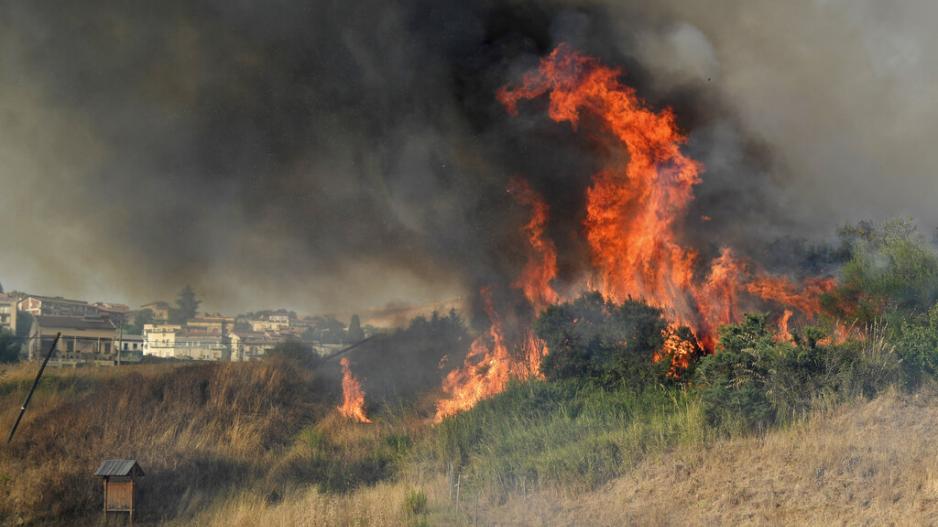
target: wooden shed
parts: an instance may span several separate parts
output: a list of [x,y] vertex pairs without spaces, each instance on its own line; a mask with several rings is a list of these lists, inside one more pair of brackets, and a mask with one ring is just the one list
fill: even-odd
[[103,461],[94,474],[103,479],[104,499],[104,512],[128,512],[132,523],[134,515],[136,492],[136,478],[144,476],[144,472],[140,466],[135,460],[121,459],[111,459]]

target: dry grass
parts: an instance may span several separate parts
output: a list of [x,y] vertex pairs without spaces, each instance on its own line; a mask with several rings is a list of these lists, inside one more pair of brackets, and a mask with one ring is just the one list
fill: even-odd
[[[168,518],[204,509],[215,497],[235,485],[262,482],[280,452],[289,448],[298,429],[332,409],[323,399],[323,387],[309,372],[285,364],[265,363],[239,364],[229,363],[182,366],[148,365],[111,368],[49,371],[35,397],[13,444],[0,451],[0,524],[67,523],[90,517],[101,503],[100,483],[92,473],[102,458],[136,458],[147,473],[140,500],[150,505],[140,512],[142,520]],[[35,364],[8,369],[0,378],[0,429],[8,430],[35,371]]]
[[[257,495],[247,494],[237,495],[227,500],[219,506],[181,524],[211,527],[251,527],[259,525],[275,527],[317,527],[321,526],[338,527],[399,527],[427,525],[452,525],[454,521],[447,510],[449,499],[444,480],[438,479],[420,484],[409,482],[382,483],[345,494],[324,494],[313,488],[298,492],[277,503],[270,503]],[[408,494],[419,492],[426,494],[430,507],[428,513],[415,515],[407,511]]]
[[[197,518],[199,525],[262,525],[308,527],[328,526],[471,525],[502,526],[743,525],[938,525],[938,461],[932,439],[938,430],[938,395],[931,392],[912,396],[888,394],[869,402],[858,402],[815,414],[808,420],[762,436],[720,441],[703,450],[685,446],[663,456],[649,459],[599,490],[582,494],[555,489],[508,496],[502,504],[492,504],[465,494],[459,512],[455,511],[446,479],[434,476],[395,483],[383,483],[344,495],[324,495],[312,489],[271,505],[255,495],[242,494]],[[429,514],[421,518],[408,517],[402,508],[407,492],[417,487],[429,496]]]
[[576,495],[548,491],[524,497],[513,496],[503,505],[485,510],[485,525],[619,526],[633,525],[938,525],[938,457],[935,453],[934,438],[938,430],[938,398],[935,394],[911,396],[886,395],[870,402],[853,404],[815,415],[805,422],[758,437],[719,442],[703,450],[683,448],[663,458],[648,460],[629,473],[596,492]]

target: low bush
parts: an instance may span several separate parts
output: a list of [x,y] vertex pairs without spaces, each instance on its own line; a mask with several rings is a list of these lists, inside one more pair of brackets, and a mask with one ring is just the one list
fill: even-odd
[[549,351],[542,364],[542,370],[548,380],[576,380],[593,383],[609,388],[624,386],[637,387],[672,382],[666,375],[670,365],[668,361],[655,361],[655,354],[663,347],[667,325],[661,310],[633,300],[619,304],[606,300],[598,293],[585,293],[573,302],[549,306],[536,322],[536,334],[547,343]]
[[703,410],[710,425],[734,431],[757,430],[804,415],[820,400],[841,401],[860,396],[872,397],[888,386],[896,384],[900,378],[900,359],[886,339],[873,333],[866,340],[839,345],[822,345],[819,331],[809,328],[792,343],[778,342],[770,331],[765,315],[748,315],[743,323],[723,327],[717,353],[700,361],[695,377],[696,388],[700,391]]

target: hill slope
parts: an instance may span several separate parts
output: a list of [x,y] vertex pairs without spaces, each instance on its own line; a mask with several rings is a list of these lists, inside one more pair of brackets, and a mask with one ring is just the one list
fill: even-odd
[[[381,526],[401,525],[598,526],[647,525],[938,525],[938,463],[931,438],[938,429],[938,395],[930,393],[911,396],[888,394],[868,402],[857,402],[812,416],[802,423],[758,437],[719,441],[702,450],[689,446],[646,460],[625,475],[594,491],[583,493],[545,491],[508,497],[503,504],[478,503],[464,498],[460,510],[455,512],[447,484],[442,478],[379,484],[344,496],[327,496],[312,490],[272,505],[254,497],[241,496],[200,517],[198,523],[213,525],[358,525]],[[416,488],[428,496],[428,515],[417,518],[404,513]]]
[[658,459],[647,460],[625,476],[597,491],[575,497],[546,493],[512,498],[507,504],[485,511],[486,523],[509,525],[717,525],[938,525],[938,459],[935,455],[933,439],[938,429],[938,396],[921,394],[914,396],[885,395],[870,402],[858,403],[813,416],[806,422],[759,437],[722,441],[702,450],[684,448]]

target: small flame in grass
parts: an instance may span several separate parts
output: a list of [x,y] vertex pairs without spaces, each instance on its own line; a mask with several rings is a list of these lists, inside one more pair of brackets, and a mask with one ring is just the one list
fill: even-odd
[[343,371],[342,387],[343,391],[343,404],[337,407],[340,414],[348,418],[363,423],[370,423],[372,422],[366,415],[364,411],[365,395],[362,389],[359,381],[355,378],[351,372],[348,359],[344,357],[339,360]]
[[785,309],[778,322],[778,332],[775,338],[780,342],[791,342],[794,340],[789,327],[789,322],[793,315],[792,311],[788,309]]

